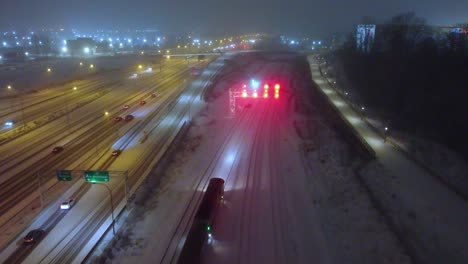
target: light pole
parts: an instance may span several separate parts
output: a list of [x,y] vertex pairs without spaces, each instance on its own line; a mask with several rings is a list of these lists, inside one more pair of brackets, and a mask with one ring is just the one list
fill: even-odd
[[110,196],[111,206],[112,223],[112,227],[114,236],[115,236],[115,221],[114,214],[113,199],[112,190],[105,184],[96,182],[92,184],[96,184],[105,186],[108,191]]

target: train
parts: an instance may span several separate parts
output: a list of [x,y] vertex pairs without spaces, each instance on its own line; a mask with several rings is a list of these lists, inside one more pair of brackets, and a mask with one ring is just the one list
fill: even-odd
[[201,202],[197,210],[193,221],[186,238],[185,242],[178,259],[178,264],[195,263],[200,263],[202,250],[212,235],[212,226],[216,211],[218,207],[222,202],[224,198],[224,180],[220,178],[211,178],[204,194]]

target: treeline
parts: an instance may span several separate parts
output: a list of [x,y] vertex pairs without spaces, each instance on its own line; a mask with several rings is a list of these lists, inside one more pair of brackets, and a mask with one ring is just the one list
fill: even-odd
[[468,34],[462,34],[443,32],[440,28],[428,26],[423,19],[418,17],[413,13],[406,13],[394,17],[384,25],[377,25],[375,37],[369,52],[364,52],[356,46],[356,40],[352,34],[345,45],[333,54],[333,59],[340,64],[344,72],[348,83],[359,95],[366,106],[387,114],[392,126],[403,130],[422,135],[442,143],[466,156],[468,152],[468,38]]

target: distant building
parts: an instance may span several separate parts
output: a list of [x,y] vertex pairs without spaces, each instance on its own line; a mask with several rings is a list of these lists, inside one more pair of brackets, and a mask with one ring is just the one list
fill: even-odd
[[89,56],[93,55],[96,51],[97,46],[95,42],[92,38],[76,38],[78,39],[71,40],[67,40],[67,49],[70,55],[72,56],[76,56],[80,57],[85,56]]

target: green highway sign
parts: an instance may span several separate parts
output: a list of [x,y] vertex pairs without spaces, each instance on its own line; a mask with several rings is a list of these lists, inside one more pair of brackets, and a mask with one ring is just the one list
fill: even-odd
[[107,171],[85,171],[85,180],[88,182],[94,183],[99,182],[109,182],[109,172]]
[[58,181],[72,181],[72,171],[68,170],[58,170],[56,173]]

